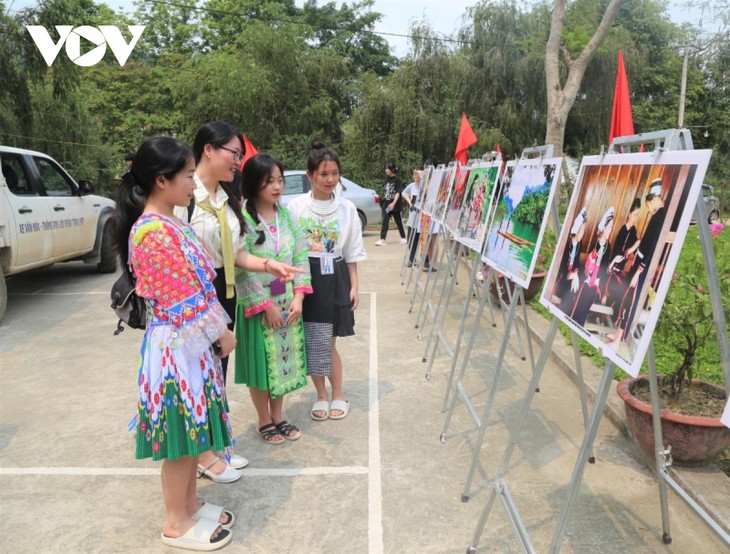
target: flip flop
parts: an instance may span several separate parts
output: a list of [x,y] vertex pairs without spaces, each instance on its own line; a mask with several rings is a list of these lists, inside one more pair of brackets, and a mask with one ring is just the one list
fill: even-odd
[[[317,421],[323,421],[328,419],[329,415],[330,405],[328,401],[322,400],[317,400],[313,405],[310,414],[312,418]],[[314,412],[318,411],[324,412],[326,414],[325,417],[315,416]]]
[[[344,419],[349,413],[349,401],[345,400],[333,400],[331,404],[330,403],[329,419],[337,420]],[[333,410],[338,410],[342,411],[342,414],[335,416],[331,415]]]
[[219,549],[228,544],[232,538],[232,533],[230,530],[222,529],[215,538],[211,537],[220,526],[219,522],[203,518],[197,521],[185,534],[177,538],[171,538],[161,533],[161,539],[164,545],[185,549],[199,551],[211,551]]
[[[202,506],[196,513],[191,516],[192,520],[207,519],[218,522],[223,529],[230,530],[235,522],[235,517],[233,513],[226,510],[222,507],[206,502]],[[228,519],[226,523],[220,523],[220,517],[224,512]]]

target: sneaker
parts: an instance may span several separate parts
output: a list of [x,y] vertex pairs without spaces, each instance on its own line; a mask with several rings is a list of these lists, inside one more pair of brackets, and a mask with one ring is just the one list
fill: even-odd
[[407,244],[407,242],[408,242],[406,238],[401,238],[399,242],[401,243],[399,244]]
[[374,243],[375,246],[384,246],[386,243],[382,238]]

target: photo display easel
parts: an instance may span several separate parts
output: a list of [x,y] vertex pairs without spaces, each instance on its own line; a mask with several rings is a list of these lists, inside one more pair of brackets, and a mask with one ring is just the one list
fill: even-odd
[[[479,463],[479,455],[483,444],[507,349],[512,328],[520,306],[526,331],[531,371],[535,368],[527,308],[524,296],[524,286],[529,283],[554,197],[554,191],[557,186],[562,159],[552,157],[552,145],[524,149],[520,160],[502,182],[499,194],[494,198],[490,229],[486,237],[481,262],[488,266],[487,275],[484,280],[485,290],[479,305],[465,355],[449,403],[449,407],[441,436],[441,442],[445,443],[449,426],[459,398],[463,402],[479,431],[461,500],[468,501],[472,482]],[[489,296],[489,285],[493,279],[498,291],[500,285],[498,271],[504,271],[502,277],[508,282],[506,288],[509,300],[505,325],[486,404],[480,418],[464,385],[464,378],[476,337],[480,327],[482,311]],[[524,224],[517,221],[520,216],[520,204],[530,218],[534,218],[535,224]],[[445,403],[448,398],[453,376],[452,372],[445,397]],[[488,255],[495,251],[499,252],[498,261]],[[520,359],[525,360],[520,341]],[[500,305],[506,304],[502,299],[500,293]]]
[[[647,339],[643,352],[638,345],[635,351],[642,358],[646,352],[649,367],[654,426],[656,469],[659,481],[664,543],[671,543],[666,492],[666,483],[730,546],[730,536],[666,473],[671,461],[670,451],[664,451],[659,413],[659,400],[653,352],[650,337],[687,229],[692,210],[679,204],[683,201],[689,206],[694,205],[698,222],[707,221],[704,204],[699,195],[699,186],[711,154],[700,150],[684,158],[671,154],[677,151],[691,152],[693,148],[690,131],[673,129],[614,139],[607,157],[618,153],[637,166],[630,177],[617,178],[618,173],[608,177],[600,174],[592,181],[590,173],[582,164],[562,234],[577,235],[583,232],[581,227],[589,225],[589,213],[577,206],[582,194],[601,192],[606,206],[599,205],[599,196],[590,196],[603,213],[592,223],[596,229],[595,249],[599,255],[610,232],[606,230],[613,219],[607,204],[618,203],[615,190],[603,189],[596,183],[640,183],[638,189],[627,191],[635,195],[639,189],[648,201],[659,197],[675,210],[676,218],[660,215],[662,221],[655,219],[654,225],[666,233],[665,220],[670,220],[675,233],[672,249],[659,266],[653,252],[641,260],[647,273],[656,276],[658,266],[664,273],[655,281],[656,295],[651,306],[652,316],[642,322],[641,334],[631,334],[636,327],[628,326],[628,331],[620,335],[620,342],[625,342],[632,337]],[[578,320],[557,307],[566,300],[554,292],[558,290],[565,296],[571,288],[555,288],[558,266],[566,258],[556,254],[540,302],[552,305],[553,318],[514,427],[510,432],[510,440],[492,483],[491,491],[483,509],[467,554],[474,554],[495,500],[500,499],[517,538],[526,552],[537,552],[513,499],[506,477],[511,459],[548,358],[561,320],[569,323],[575,330],[585,330]],[[617,362],[628,369],[635,367],[636,359],[627,360],[618,355],[607,359],[596,393],[594,404],[552,540],[550,552],[558,554],[566,531],[567,521],[577,494],[613,380]],[[709,231],[706,225],[698,223],[704,255],[715,323],[719,330],[726,329],[717,273]],[[726,392],[730,385],[730,358],[727,333],[718,332]],[[582,311],[591,310],[593,297],[583,294],[582,303],[578,287],[570,309],[574,317],[578,305]],[[654,152],[642,157],[630,153],[630,147],[654,143]],[[644,305],[640,285],[635,284],[632,300],[642,309]],[[594,288],[598,279],[588,270],[587,286]],[[657,208],[658,201],[651,201],[652,218],[665,207]],[[677,163],[696,167],[668,167]],[[645,230],[653,228],[649,217]],[[563,241],[564,252],[568,251],[568,241]]]
[[[453,373],[458,355],[471,301],[478,283],[476,276],[481,263],[478,254],[481,249],[485,230],[491,217],[492,198],[499,185],[500,168],[502,162],[500,153],[495,152],[485,154],[480,161],[472,161],[458,172],[450,207],[444,227],[448,235],[450,244],[448,269],[450,278],[443,278],[436,315],[422,358],[422,362],[430,361],[425,378],[431,379],[433,366],[437,350],[440,344],[451,360],[451,376]],[[470,274],[456,341],[452,347],[444,331],[448,307],[452,305],[451,300],[457,282],[457,275],[463,255],[470,250],[475,254],[470,267]],[[492,325],[496,324],[492,313]],[[445,396],[448,397],[449,385]]]
[[[436,315],[435,309],[431,300],[438,278],[437,271],[430,271],[436,268],[443,271],[443,265],[448,245],[447,235],[443,224],[447,203],[453,187],[454,177],[458,162],[452,162],[447,166],[440,165],[428,173],[429,179],[423,189],[423,200],[421,204],[421,244],[422,250],[419,265],[422,269],[430,268],[426,273],[426,283],[421,285],[421,272],[417,272],[416,281],[413,288],[410,307],[407,313],[411,313],[417,292],[421,292],[421,302],[418,309],[415,326],[419,330],[417,339],[421,341],[421,330],[429,314],[433,323]],[[440,250],[438,265],[434,266],[434,261],[430,257],[436,249]],[[439,238],[444,244],[439,248]],[[429,248],[431,244],[435,244],[434,248]],[[429,227],[425,232],[422,227]],[[425,265],[427,257],[429,265]]]

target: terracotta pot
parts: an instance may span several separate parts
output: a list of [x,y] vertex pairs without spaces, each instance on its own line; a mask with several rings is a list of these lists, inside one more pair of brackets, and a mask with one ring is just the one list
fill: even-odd
[[[541,291],[544,280],[547,275],[547,271],[537,270],[532,274],[532,276],[528,287],[524,289],[524,294],[525,302],[529,302],[533,298]],[[509,297],[505,285],[505,280],[511,291],[512,291],[514,287],[512,281],[501,278],[499,280],[502,291],[502,296],[505,303],[509,304]],[[495,285],[493,280],[490,285],[490,292],[495,300],[499,299]]]
[[[662,409],[660,413],[664,446],[671,445],[671,455],[675,466],[693,467],[707,465],[716,459],[726,448],[730,447],[730,428],[725,427],[718,418],[686,416]],[[632,393],[639,380],[647,381],[648,376],[641,376],[636,379],[628,378],[621,381],[617,386],[618,394],[625,404],[627,422],[632,433],[643,451],[650,459],[654,459],[654,441],[651,405],[639,400]],[[708,389],[713,389],[724,395],[724,388],[695,379],[692,386],[698,386]]]

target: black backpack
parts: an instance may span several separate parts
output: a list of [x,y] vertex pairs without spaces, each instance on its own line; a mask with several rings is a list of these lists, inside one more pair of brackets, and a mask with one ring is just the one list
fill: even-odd
[[146,329],[146,307],[144,299],[138,296],[135,291],[135,285],[134,281],[130,276],[127,271],[123,271],[119,278],[114,283],[111,290],[111,298],[112,302],[111,307],[115,312],[119,319],[114,335],[119,335],[124,329],[122,322],[134,329]]

